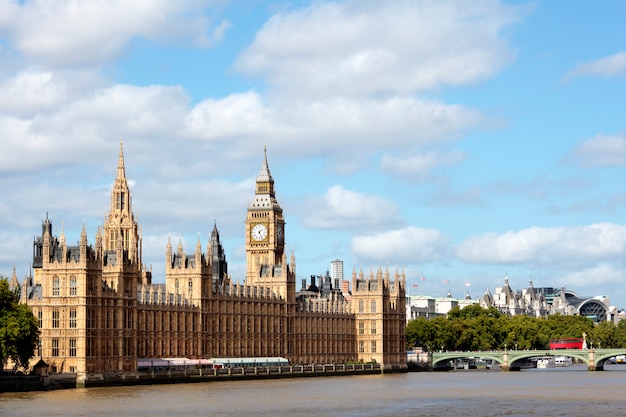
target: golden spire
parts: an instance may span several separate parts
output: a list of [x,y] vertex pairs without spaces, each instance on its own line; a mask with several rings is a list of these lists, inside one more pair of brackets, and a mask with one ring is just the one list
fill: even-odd
[[123,151],[123,142],[121,137],[120,139],[120,148],[118,162],[118,168],[117,179],[118,181],[126,178],[125,173],[124,156]]

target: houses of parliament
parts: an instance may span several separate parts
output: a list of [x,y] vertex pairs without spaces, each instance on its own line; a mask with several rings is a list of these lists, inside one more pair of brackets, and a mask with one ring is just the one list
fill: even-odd
[[40,341],[35,360],[42,359],[56,372],[73,372],[84,375],[136,372],[139,358],[194,358],[284,357],[292,364],[312,364],[361,362],[377,362],[385,369],[406,368],[405,331],[405,273],[381,268],[365,273],[354,270],[349,283],[330,282],[331,291],[324,291],[313,282],[310,287],[296,291],[296,259],[285,252],[286,222],[275,195],[274,180],[270,173],[265,150],[252,201],[248,206],[245,220],[246,274],[244,283],[232,283],[216,224],[204,251],[200,239],[188,254],[180,242],[175,249],[169,239],[166,245],[165,284],[152,284],[152,273],[142,262],[142,241],[141,230],[132,209],[132,199],[126,176],[123,148],[120,142],[117,171],[103,225],[98,227],[94,244],[90,244],[84,224],[78,245],[68,246],[63,230],[58,237],[53,234],[52,223],[47,214],[42,224],[41,235],[34,239],[32,271],[22,285],[22,301],[28,305],[39,322]]

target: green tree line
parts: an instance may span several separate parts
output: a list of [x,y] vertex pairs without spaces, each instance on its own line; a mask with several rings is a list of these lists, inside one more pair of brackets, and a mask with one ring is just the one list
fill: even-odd
[[616,325],[608,321],[595,325],[591,319],[581,316],[551,315],[545,318],[538,318],[521,315],[515,316],[500,313],[495,307],[485,309],[476,304],[462,309],[457,307],[451,310],[446,317],[438,317],[433,319],[419,318],[409,322],[406,330],[407,348],[422,347],[429,350],[453,350],[470,351],[512,349],[549,349],[549,340],[560,338],[580,338],[585,333],[588,346],[599,348],[626,348],[626,319]]
[[28,369],[29,360],[33,357],[39,338],[38,322],[26,304],[19,304],[19,289],[13,290],[9,287],[8,278],[0,276],[0,360],[2,367],[0,371],[5,368],[9,360],[14,364],[14,370],[21,368]]

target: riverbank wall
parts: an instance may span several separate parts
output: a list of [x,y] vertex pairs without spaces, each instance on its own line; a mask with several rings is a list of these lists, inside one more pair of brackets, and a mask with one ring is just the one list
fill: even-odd
[[304,365],[273,367],[259,367],[208,369],[175,369],[146,372],[95,374],[58,374],[46,376],[20,376],[0,378],[0,392],[14,392],[96,387],[168,384],[246,380],[316,377],[366,375],[392,373],[407,372],[407,368],[384,368],[377,364],[348,364],[332,365]]

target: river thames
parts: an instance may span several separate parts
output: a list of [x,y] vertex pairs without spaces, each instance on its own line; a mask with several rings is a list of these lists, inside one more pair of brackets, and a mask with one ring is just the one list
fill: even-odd
[[250,381],[227,381],[186,384],[96,388],[41,392],[0,394],[0,416],[115,416],[119,417],[160,416],[290,416],[485,416],[626,416],[626,403],[622,395],[626,379],[626,365],[609,365],[604,372],[587,372],[584,364],[566,368],[524,370],[520,372],[476,371],[427,372],[383,375],[302,378]]

